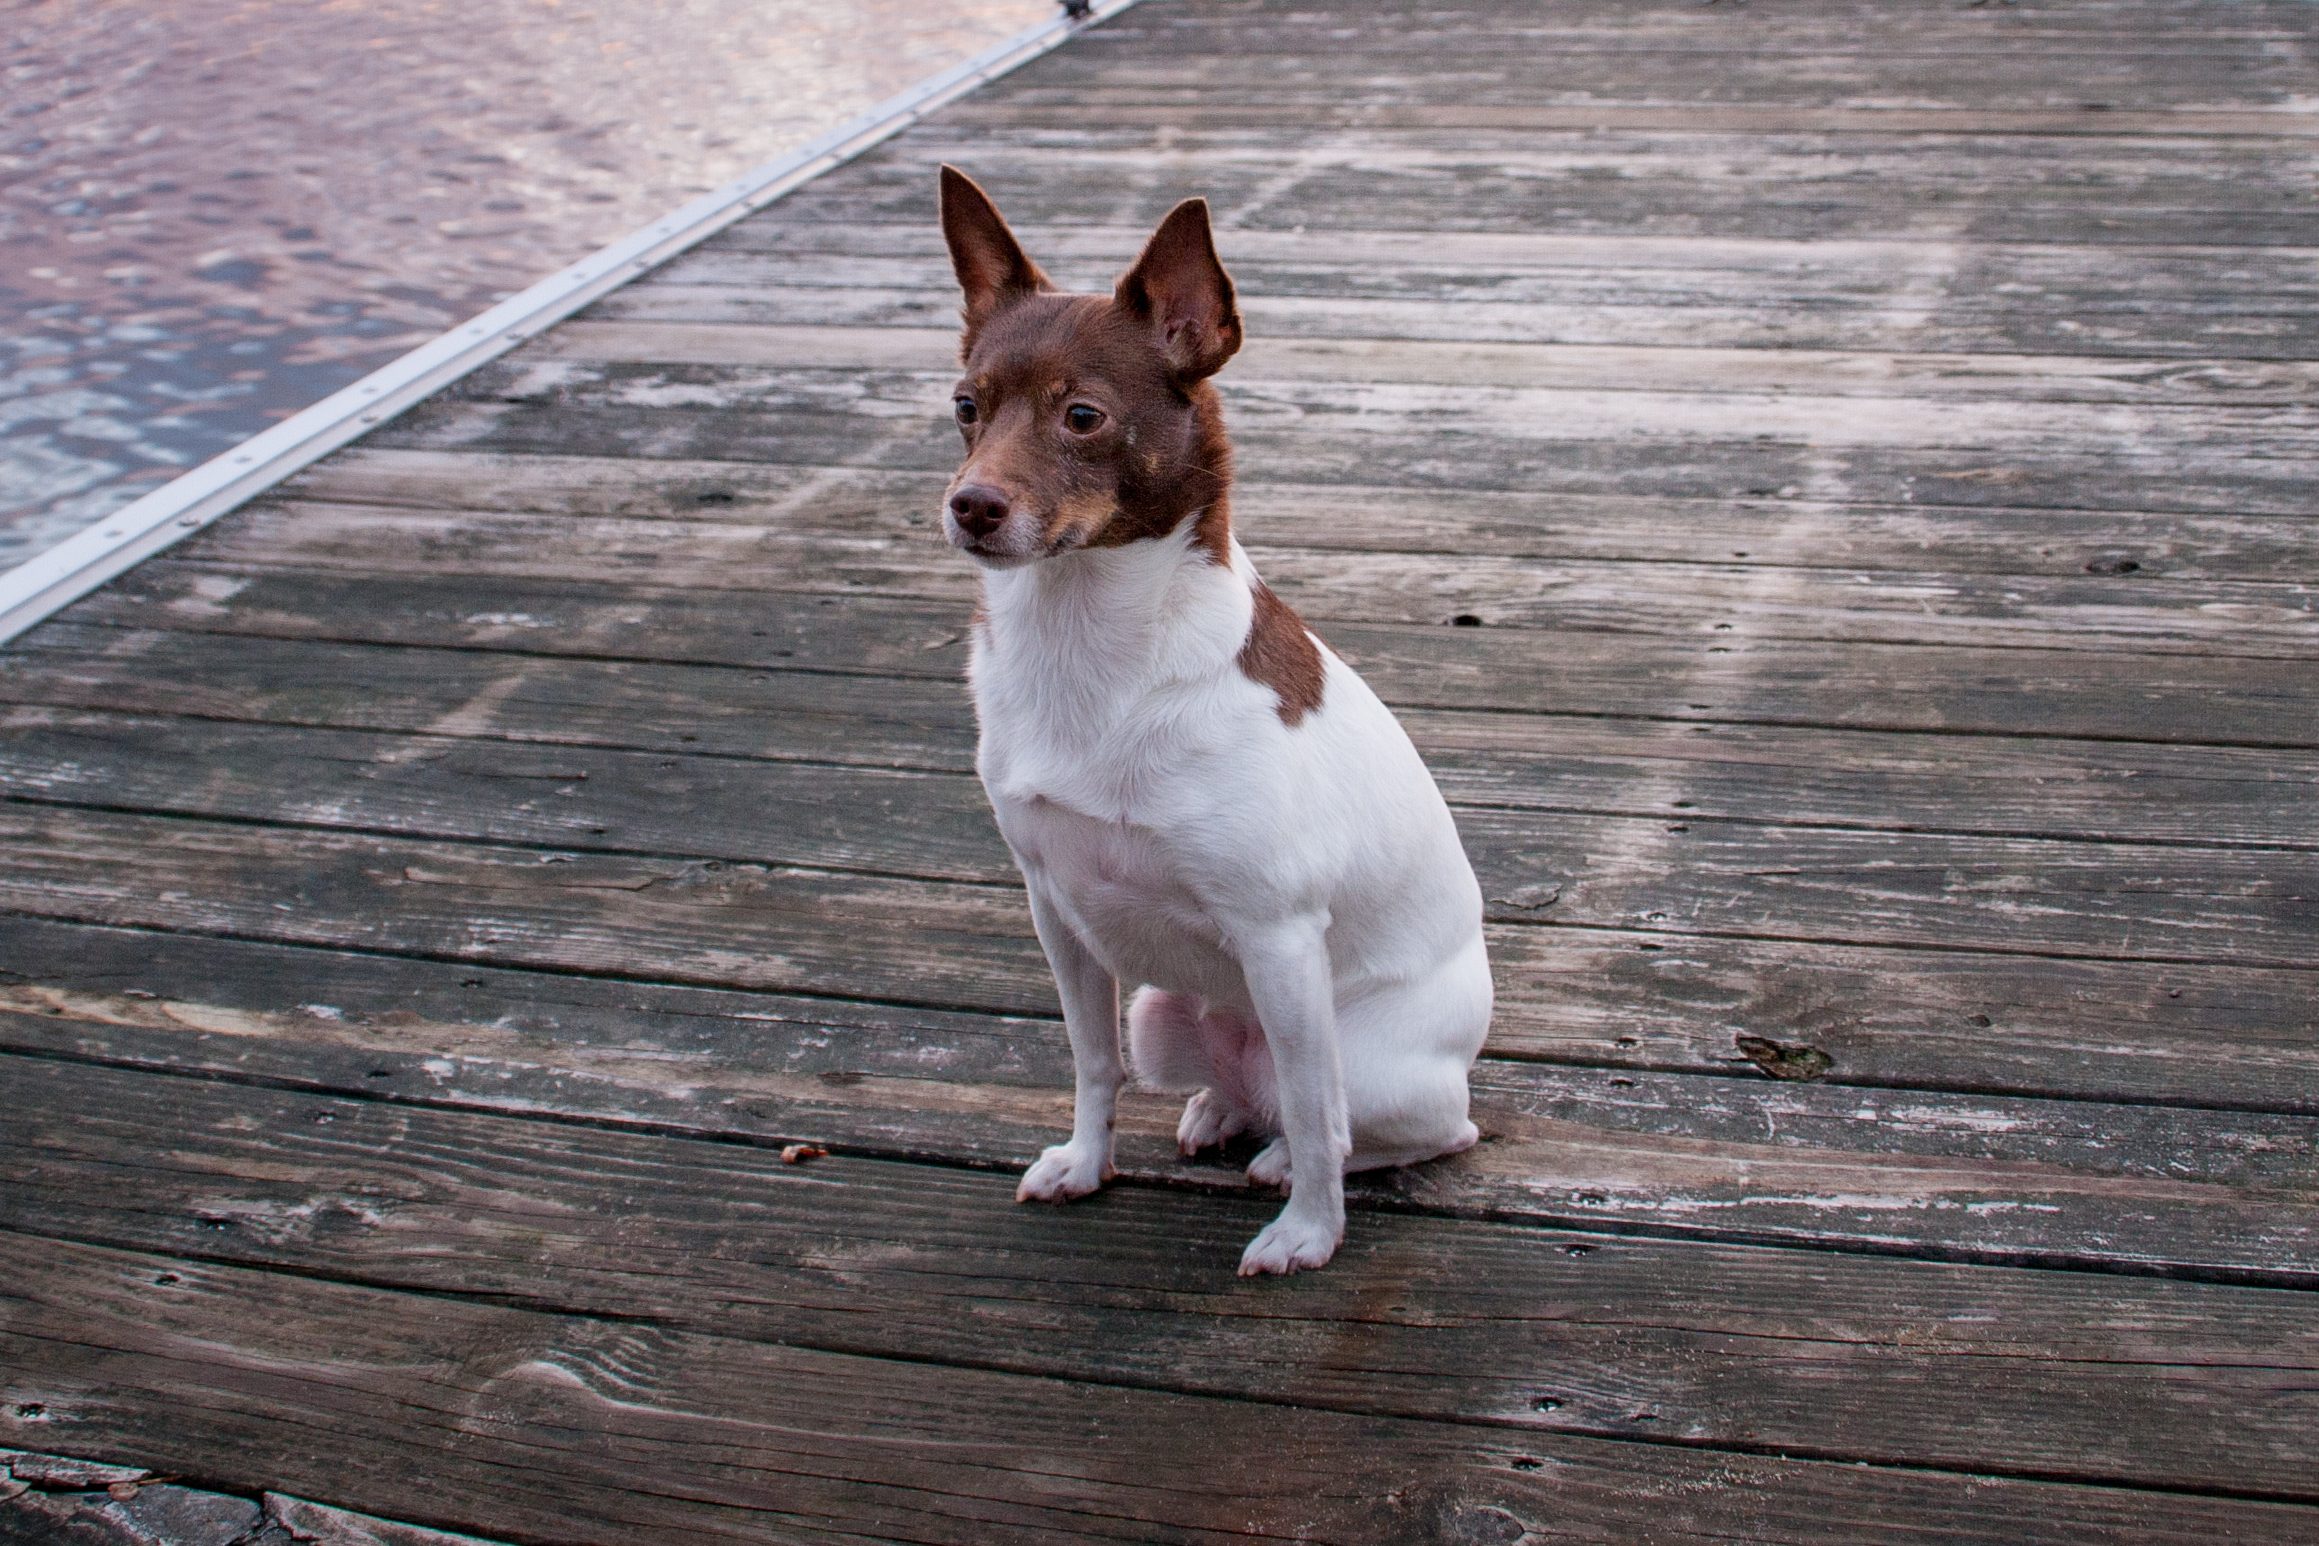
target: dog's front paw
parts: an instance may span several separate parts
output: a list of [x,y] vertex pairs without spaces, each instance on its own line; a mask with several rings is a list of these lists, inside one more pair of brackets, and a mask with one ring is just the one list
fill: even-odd
[[1109,1153],[1073,1141],[1047,1148],[1028,1170],[1017,1188],[1016,1201],[1066,1202],[1092,1193],[1116,1175]]
[[1307,1217],[1292,1205],[1271,1223],[1246,1247],[1237,1272],[1242,1276],[1289,1273],[1320,1268],[1329,1262],[1342,1239],[1343,1223]]

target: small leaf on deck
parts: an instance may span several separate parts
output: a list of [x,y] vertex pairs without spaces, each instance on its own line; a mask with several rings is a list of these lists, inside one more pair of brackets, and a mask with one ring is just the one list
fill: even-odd
[[1735,1038],[1735,1044],[1740,1053],[1771,1078],[1790,1081],[1810,1081],[1822,1078],[1832,1067],[1832,1059],[1818,1048],[1801,1044],[1785,1044],[1761,1037],[1741,1035]]
[[1506,894],[1491,899],[1499,904],[1525,910],[1540,910],[1551,906],[1561,898],[1562,888],[1559,883],[1539,883],[1519,887]]

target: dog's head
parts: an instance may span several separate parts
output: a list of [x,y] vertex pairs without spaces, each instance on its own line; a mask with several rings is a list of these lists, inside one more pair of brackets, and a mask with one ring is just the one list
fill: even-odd
[[1059,294],[1021,247],[990,198],[966,175],[947,165],[941,171],[941,224],[964,295],[963,372],[952,402],[967,453],[947,492],[943,526],[949,541],[989,565],[1010,567],[1082,548],[1115,546],[1172,533],[1186,520],[1220,505],[1230,472],[1213,376],[1239,347],[1242,335],[1232,282],[1217,258],[1204,199],[1186,200],[1164,219],[1110,296]]

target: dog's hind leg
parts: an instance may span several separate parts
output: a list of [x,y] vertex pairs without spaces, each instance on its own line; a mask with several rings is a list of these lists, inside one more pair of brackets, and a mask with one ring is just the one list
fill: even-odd
[[[1468,1063],[1455,1052],[1426,1047],[1374,1046],[1355,1042],[1359,1054],[1345,1058],[1344,1066],[1352,1145],[1343,1168],[1348,1173],[1409,1165],[1464,1151],[1479,1140],[1479,1131],[1468,1115]],[[1293,1162],[1285,1139],[1277,1139],[1251,1159],[1247,1173],[1251,1184],[1293,1189]],[[1359,1015],[1352,1013],[1339,1022],[1358,1024]]]
[[1133,997],[1128,1018],[1131,1058],[1139,1080],[1154,1090],[1191,1092],[1178,1129],[1179,1149],[1188,1156],[1250,1130],[1268,1126],[1272,1109],[1270,1059],[1255,1021],[1229,1010],[1207,1007],[1191,996],[1145,986]]
[[1352,1141],[1347,1172],[1412,1164],[1466,1150],[1480,1138],[1469,1112],[1469,1072],[1486,1036],[1492,1005],[1492,983],[1479,937],[1468,948],[1425,979],[1374,992],[1341,1007],[1339,1021]]

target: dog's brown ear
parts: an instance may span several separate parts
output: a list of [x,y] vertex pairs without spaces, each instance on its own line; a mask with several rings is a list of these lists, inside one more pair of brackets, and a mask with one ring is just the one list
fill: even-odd
[[964,316],[969,336],[996,311],[1013,300],[1051,287],[1047,276],[1024,252],[994,203],[979,185],[955,167],[945,164],[940,169],[940,208],[942,228],[964,296]]
[[1206,200],[1196,197],[1178,204],[1160,224],[1133,265],[1117,284],[1115,302],[1153,327],[1172,371],[1183,382],[1197,381],[1215,373],[1239,348],[1243,338],[1234,285],[1216,254]]

